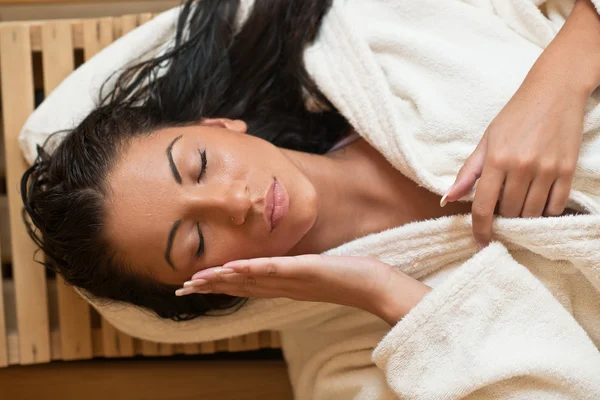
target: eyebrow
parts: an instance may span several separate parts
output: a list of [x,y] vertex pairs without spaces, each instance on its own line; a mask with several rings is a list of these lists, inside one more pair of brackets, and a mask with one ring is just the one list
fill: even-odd
[[172,154],[172,149],[174,145],[178,140],[182,138],[182,134],[171,141],[166,150],[166,154],[169,162],[169,164],[175,180],[180,186],[182,183],[182,179],[180,174],[174,161]]
[[[172,226],[167,240],[165,254],[165,259],[170,267],[175,271],[177,270],[173,263],[171,259],[171,252],[173,244],[174,239],[178,229],[181,224],[181,220],[176,220]],[[171,141],[166,150],[166,153],[172,173],[176,182],[180,185],[182,184],[182,179],[180,174],[174,161],[172,154],[172,149],[174,145],[184,135],[180,135]]]

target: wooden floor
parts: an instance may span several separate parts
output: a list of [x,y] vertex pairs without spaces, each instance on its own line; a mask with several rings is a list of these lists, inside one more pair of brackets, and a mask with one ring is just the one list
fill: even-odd
[[79,362],[56,362],[51,364],[20,367],[0,368],[0,391],[2,400],[145,400],[157,400],[161,399],[176,400],[257,400],[282,400],[293,399],[287,375],[287,370],[283,361],[261,360],[228,360],[222,361],[174,360],[94,360]]

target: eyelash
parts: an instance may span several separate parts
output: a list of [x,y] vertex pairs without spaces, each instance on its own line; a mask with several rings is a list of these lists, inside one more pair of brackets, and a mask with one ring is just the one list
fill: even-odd
[[[202,151],[199,150],[199,151],[201,158],[201,169],[197,182],[199,183],[203,176],[205,175],[207,162],[206,154],[206,150]],[[204,237],[200,228],[200,224],[198,222],[197,227],[199,238],[199,245],[198,249],[196,253],[196,257],[199,257],[203,254],[204,250]]]
[[200,151],[199,149],[199,151],[201,158],[201,169],[197,182],[199,183],[203,176],[205,175],[207,162],[206,151]]
[[196,256],[199,257],[203,254],[204,250],[204,237],[202,233],[200,228],[200,224],[198,222],[197,226],[199,238],[199,246],[197,251]]

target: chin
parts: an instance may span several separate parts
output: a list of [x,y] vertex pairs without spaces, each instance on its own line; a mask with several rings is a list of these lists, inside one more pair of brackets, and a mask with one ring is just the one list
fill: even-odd
[[318,200],[316,193],[311,186],[303,195],[301,201],[294,202],[297,206],[293,208],[294,213],[288,216],[294,216],[293,221],[290,220],[290,226],[285,229],[286,235],[289,239],[286,253],[296,247],[314,226],[316,222],[318,214],[317,210]]

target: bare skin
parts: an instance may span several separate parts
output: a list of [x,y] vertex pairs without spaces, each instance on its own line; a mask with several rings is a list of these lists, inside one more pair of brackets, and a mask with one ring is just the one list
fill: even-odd
[[[321,189],[329,195],[319,197],[326,218],[318,218],[313,228],[305,238],[288,255],[319,253],[360,237],[410,223],[449,215],[466,214],[470,213],[470,203],[452,203],[443,208],[439,207],[440,197],[417,184],[399,172],[376,150],[362,138],[347,146],[322,158],[329,167],[330,178],[322,182]],[[304,167],[311,176],[318,177],[319,181],[323,173],[316,170],[317,166],[311,163],[311,157]],[[319,232],[330,232],[324,225],[327,223],[338,228],[329,235],[312,235]],[[354,201],[344,200],[350,195]],[[336,209],[336,214],[331,214],[331,209]]]
[[[439,208],[440,197],[417,185],[394,168],[374,149],[363,140],[356,141],[342,150],[322,156],[281,149],[265,141],[246,134],[246,125],[241,121],[219,119],[205,121],[199,126],[168,129],[140,139],[125,147],[108,177],[107,234],[121,256],[136,273],[146,274],[163,283],[180,285],[198,271],[239,259],[319,253],[360,237],[416,221],[469,212],[470,204],[456,203]],[[289,211],[272,231],[265,221],[265,195],[274,179],[285,187],[289,201]],[[168,238],[176,220],[180,223],[173,238],[168,262],[165,256]],[[182,180],[178,183],[165,151],[171,145],[173,162]],[[202,151],[206,157],[206,171],[201,173]],[[203,236],[203,254],[197,254]]]
[[[307,253],[316,252],[339,241],[417,220],[472,211],[474,237],[483,248],[492,238],[492,219],[497,212],[506,217],[527,217],[550,216],[576,212],[566,207],[581,142],[583,110],[588,97],[600,85],[600,18],[591,0],[578,0],[570,16],[560,32],[542,54],[515,95],[490,125],[478,146],[462,168],[455,182],[439,205],[452,203],[470,192],[476,181],[480,181],[473,204],[461,204],[442,213],[432,202],[440,199],[402,176],[362,141],[334,155],[332,169],[307,168],[305,173],[315,179],[315,186],[332,196],[321,198],[321,209],[331,213],[319,214],[313,228],[293,250]],[[375,259],[363,257],[322,256],[308,254],[297,257],[268,257],[235,261],[222,266],[200,270],[176,292],[179,296],[194,293],[226,293],[231,295],[269,298],[284,297],[306,301],[322,301],[360,308],[378,316],[393,325],[411,310],[430,290],[426,285]],[[349,183],[336,167],[344,165],[355,180]],[[338,234],[326,231],[332,224],[338,229]],[[317,186],[324,179],[330,186]]]
[[479,144],[461,169],[445,200],[452,202],[469,193],[478,179],[479,183],[472,208],[473,234],[480,245],[485,247],[492,237],[492,225],[494,210],[499,202],[499,215],[510,218],[522,217],[530,218],[561,215],[567,206],[582,142],[584,110],[589,97],[600,84],[600,16],[590,0],[578,0],[562,29],[544,51],[533,66],[516,93],[489,125]]

